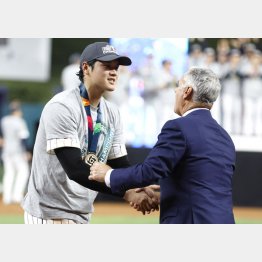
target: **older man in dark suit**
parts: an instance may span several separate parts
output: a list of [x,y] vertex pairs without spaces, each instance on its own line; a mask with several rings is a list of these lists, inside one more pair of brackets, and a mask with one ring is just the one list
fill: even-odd
[[130,188],[141,187],[154,183],[159,182],[161,187],[160,208],[160,223],[173,223],[177,224],[188,223],[217,223],[221,224],[234,223],[232,196],[232,178],[235,166],[235,147],[229,135],[212,117],[210,110],[218,95],[221,88],[219,80],[211,70],[200,68],[192,68],[182,77],[176,90],[176,101],[175,112],[182,117],[167,122],[163,127],[156,144],[143,163],[128,168],[112,170],[109,166],[98,163],[91,168],[92,173],[90,178],[107,184],[113,192],[123,192]]

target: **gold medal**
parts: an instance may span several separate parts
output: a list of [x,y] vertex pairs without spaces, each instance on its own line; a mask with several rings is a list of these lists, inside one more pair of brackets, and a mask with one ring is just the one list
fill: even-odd
[[87,165],[91,166],[96,162],[98,162],[98,160],[97,156],[93,153],[89,153],[85,156],[84,160]]

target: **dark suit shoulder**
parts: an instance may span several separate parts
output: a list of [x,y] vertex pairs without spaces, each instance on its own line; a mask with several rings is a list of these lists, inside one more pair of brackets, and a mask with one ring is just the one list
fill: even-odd
[[164,125],[162,129],[162,130],[165,129],[171,129],[169,128],[173,129],[177,130],[177,129],[181,130],[181,123],[183,122],[182,117],[180,117],[175,119],[169,120],[164,124]]
[[178,117],[178,118],[167,121],[164,125],[161,131],[162,132],[178,131],[184,137],[188,130],[192,130],[193,127],[196,123],[196,121],[192,121],[192,119],[188,119],[185,117]]
[[182,117],[178,117],[178,118],[167,121],[163,127],[168,128],[172,127],[178,129],[183,129],[183,127],[194,123],[194,121],[191,121],[195,118],[197,122],[197,118],[193,116],[188,117],[190,116],[188,115],[189,116]]
[[215,122],[217,124],[215,120],[213,119],[211,114],[209,110],[205,110],[201,109],[192,112],[185,116],[174,119],[175,122],[176,120],[176,125],[180,126],[181,127],[191,125],[196,125],[196,123],[199,123],[203,121],[206,122],[210,122],[208,121]]

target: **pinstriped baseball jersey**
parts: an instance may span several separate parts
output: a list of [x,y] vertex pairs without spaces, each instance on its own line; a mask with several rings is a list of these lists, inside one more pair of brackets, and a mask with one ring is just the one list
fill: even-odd
[[[87,223],[90,215],[93,211],[93,205],[97,192],[86,188],[71,180],[67,176],[56,156],[53,149],[64,147],[75,147],[81,149],[82,156],[87,155],[88,145],[88,129],[87,125],[86,114],[80,98],[79,89],[74,89],[62,92],[53,97],[46,105],[42,113],[34,147],[32,167],[27,194],[22,205],[25,211],[36,217],[46,219],[71,219],[83,223]],[[109,159],[117,158],[127,154],[123,134],[123,130],[119,112],[117,108],[102,97],[100,103],[102,115],[101,124],[101,131],[96,152],[100,162],[105,162]],[[91,112],[93,118],[96,110],[92,109]]]

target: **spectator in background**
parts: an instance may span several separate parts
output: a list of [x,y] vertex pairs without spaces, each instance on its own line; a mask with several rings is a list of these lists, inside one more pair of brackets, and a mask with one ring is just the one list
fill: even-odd
[[[204,58],[202,66],[203,68],[207,68],[212,70],[215,74],[219,75],[219,66],[217,62],[216,61],[216,54],[214,49],[209,47],[204,50]],[[212,115],[216,121],[220,124],[222,124],[221,105],[221,97],[220,94],[217,98],[216,102],[213,106],[211,110]]]
[[245,51],[244,50],[246,45],[250,43],[250,38],[233,38],[231,39],[230,40],[230,44],[232,49],[239,49],[242,55],[243,54],[244,54]]
[[24,192],[28,181],[29,171],[29,165],[28,160],[29,152],[27,144],[27,140],[29,137],[29,131],[25,121],[23,118],[20,102],[16,101],[10,102],[10,115],[3,117],[1,121],[1,126],[3,138],[3,149],[2,156],[4,168],[3,183],[3,204],[20,203],[24,196]]
[[244,110],[243,127],[243,131],[244,135],[262,135],[262,73],[261,56],[261,52],[258,50],[253,50],[249,60],[244,64],[242,69],[242,73],[245,77],[243,84],[243,98]]
[[208,42],[206,38],[189,38],[189,49],[191,53],[192,47],[192,46],[196,44],[200,46],[201,48],[201,50],[203,50],[208,47]]
[[229,39],[219,39],[217,45],[216,50],[218,54],[221,53],[228,53],[230,50],[230,44],[228,40]]
[[[230,134],[241,135],[247,135],[262,136],[262,128],[262,74],[259,73],[261,65],[261,59],[262,41],[258,38],[232,38],[230,39],[219,39],[216,46],[217,56],[218,72],[212,64],[212,56],[207,55],[208,47],[201,53],[201,46],[196,39],[190,39],[190,45],[189,68],[193,66],[208,67],[217,73],[221,81],[222,88],[221,95],[223,98],[218,97],[217,101],[211,111],[214,117]],[[227,61],[228,57],[230,60],[229,64]]]
[[126,100],[121,109],[121,114],[123,119],[129,119],[123,123],[124,132],[126,136],[126,144],[136,147],[147,144],[147,140],[153,144],[152,139],[152,135],[147,135],[147,138],[145,135],[148,126],[154,130],[155,126],[154,127],[155,122],[151,123],[149,118],[145,117],[145,103],[143,98],[144,86],[144,82],[138,71],[134,71],[131,76],[129,83],[129,96],[127,102]]
[[260,38],[251,38],[251,42],[255,45],[256,49],[262,52],[262,41],[260,41]]
[[80,54],[76,53],[74,53],[70,55],[69,60],[69,65],[68,65],[62,70],[61,79],[61,84],[64,92],[64,90],[74,89],[74,88],[79,86],[81,82],[76,74],[79,72],[80,62]]
[[242,48],[242,66],[244,67],[251,62],[249,61],[251,60],[253,55],[256,50],[256,46],[252,43],[249,43],[245,44]]
[[223,116],[223,126],[228,133],[233,134],[240,135],[242,131],[242,126],[241,122],[242,116],[242,96],[241,92],[242,76],[240,71],[241,61],[241,54],[238,49],[234,49],[230,51],[229,59],[229,63],[227,63],[227,72],[222,74],[221,75],[222,82],[223,86],[222,97],[221,102],[222,100]]
[[143,80],[144,84],[144,90],[143,95],[144,101],[145,123],[147,120],[150,125],[150,129],[146,128],[144,132],[144,140],[145,138],[144,145],[147,146],[151,146],[154,144],[157,133],[157,122],[156,111],[159,107],[158,95],[160,91],[160,87],[159,68],[156,64],[155,58],[153,53],[150,53],[145,56],[145,59],[140,67],[139,66],[138,72]]
[[[228,52],[224,51],[221,51],[224,49],[221,49],[217,54],[218,72],[218,76],[220,80],[221,84],[221,89],[220,96],[222,97],[223,93],[224,83],[224,78],[228,71]],[[221,124],[224,128],[223,124],[224,118],[223,105],[223,101],[221,101],[220,116],[221,116],[220,120],[221,122]],[[220,98],[222,99],[224,98]]]
[[227,73],[228,69],[228,65],[229,53],[224,51],[221,51],[217,53],[218,72],[218,75],[221,80],[223,80],[224,77]]
[[217,74],[218,74],[219,68],[218,63],[216,61],[216,53],[214,49],[210,47],[204,50],[204,58],[202,66],[210,69]]
[[160,83],[159,78],[159,68],[156,64],[154,55],[151,53],[145,57],[145,60],[138,70],[141,77],[143,78],[144,82],[144,98],[146,103],[151,103],[155,100],[160,87],[159,86]]
[[174,111],[172,110],[174,103],[174,88],[176,84],[177,79],[176,78],[172,71],[172,67],[173,65],[171,60],[165,59],[162,62],[161,68],[159,71],[159,82],[160,88],[157,96],[158,104],[159,102],[163,105],[161,105],[161,111],[159,108],[156,110],[157,122],[158,127],[157,128],[157,133],[161,133],[160,132],[165,122],[175,117]]
[[190,68],[196,66],[196,67],[201,66],[202,66],[203,62],[203,55],[201,46],[198,44],[193,44],[191,47],[191,48],[188,60],[188,67]]

